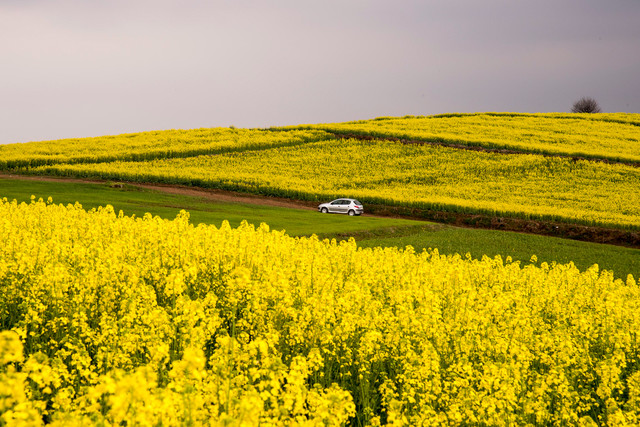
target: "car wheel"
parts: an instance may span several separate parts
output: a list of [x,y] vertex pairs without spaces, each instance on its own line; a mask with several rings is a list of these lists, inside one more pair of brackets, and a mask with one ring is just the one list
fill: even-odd
[[348,213],[349,216],[355,216],[355,211],[353,210],[349,210]]
[[322,213],[328,213],[328,209],[325,207],[324,206],[321,210]]

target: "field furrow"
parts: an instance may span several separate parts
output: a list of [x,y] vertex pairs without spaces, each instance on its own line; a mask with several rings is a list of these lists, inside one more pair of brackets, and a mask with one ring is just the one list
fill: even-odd
[[449,114],[433,116],[412,116],[397,118],[392,117],[350,122],[304,126],[297,128],[320,129],[344,135],[348,134],[386,138],[397,138],[412,141],[419,141],[495,149],[505,149],[531,153],[540,153],[573,157],[578,157],[636,164],[640,163],[640,114],[525,114],[503,113],[479,113],[477,114]]

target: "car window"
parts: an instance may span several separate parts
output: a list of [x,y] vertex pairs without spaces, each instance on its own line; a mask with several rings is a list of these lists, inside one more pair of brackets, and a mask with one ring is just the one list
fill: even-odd
[[342,200],[336,200],[332,202],[331,201],[331,205],[338,205],[342,204]]
[[354,200],[354,203],[357,205],[362,205],[362,203],[357,200]]
[[350,204],[350,200],[343,200],[343,204],[342,202],[343,205],[348,205]]

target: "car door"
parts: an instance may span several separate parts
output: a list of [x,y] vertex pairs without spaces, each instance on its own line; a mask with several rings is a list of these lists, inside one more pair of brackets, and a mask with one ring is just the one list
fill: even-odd
[[343,201],[342,210],[341,212],[346,214],[351,208],[351,204],[352,204],[351,200],[347,200],[349,199]]
[[341,213],[342,201],[343,200],[339,199],[331,202],[329,206],[329,211],[335,213]]
[[350,201],[348,200],[343,200],[345,199],[341,200],[341,204],[339,206],[339,213],[347,213],[348,210],[350,205]]

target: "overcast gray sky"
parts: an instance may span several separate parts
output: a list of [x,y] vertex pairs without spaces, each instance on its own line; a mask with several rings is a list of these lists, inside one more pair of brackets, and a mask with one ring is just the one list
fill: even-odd
[[438,1],[324,0],[225,1],[119,0],[0,0],[0,143],[89,136],[160,129],[224,126],[250,127],[342,121],[388,116],[490,111],[542,112],[567,111],[580,96],[594,96],[605,112],[640,112],[640,0],[442,0]]

